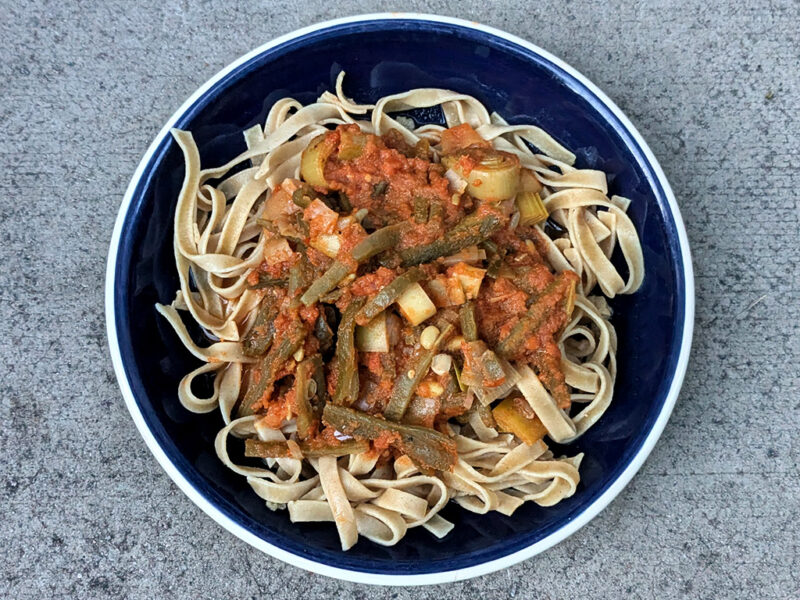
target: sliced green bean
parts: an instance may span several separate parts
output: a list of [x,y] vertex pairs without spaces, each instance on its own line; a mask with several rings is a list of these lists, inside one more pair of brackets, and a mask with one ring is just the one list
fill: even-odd
[[309,186],[302,186],[293,192],[292,197],[292,201],[298,206],[304,209],[308,207],[314,199],[315,195],[312,188]]
[[399,421],[405,412],[417,386],[428,373],[433,358],[441,346],[450,336],[454,329],[453,324],[445,323],[441,329],[439,334],[430,349],[420,347],[416,356],[412,361],[409,370],[401,375],[396,381],[391,396],[384,413],[387,419],[394,421]]
[[255,318],[254,324],[242,341],[242,348],[245,355],[252,356],[261,356],[267,351],[273,340],[274,336],[274,330],[273,321],[277,315],[276,304],[268,294],[262,300]]
[[[317,443],[305,441],[301,441],[297,444],[304,457],[313,458],[324,456],[344,456],[352,454],[358,454],[369,450],[369,442],[362,440],[348,440],[335,443]],[[266,441],[255,439],[245,439],[245,456],[253,458],[280,458],[291,457],[291,450],[286,441]]]
[[407,229],[408,225],[402,222],[393,225],[387,226],[377,230],[369,235],[353,248],[351,255],[356,262],[360,263],[382,252],[392,248],[397,245],[401,233]]
[[371,194],[371,198],[375,199],[381,196],[385,195],[389,187],[389,182],[385,181],[381,181],[373,185]]
[[458,224],[441,238],[428,244],[408,248],[400,252],[403,266],[411,266],[429,262],[443,256],[454,254],[467,247],[478,243],[486,239],[499,230],[502,224],[500,219],[497,215],[491,214],[483,216],[473,214],[466,217]]
[[310,401],[311,397],[311,387],[310,382],[313,381],[313,374],[315,366],[313,358],[308,358],[298,364],[295,374],[295,401],[297,413],[296,423],[297,429],[297,434],[300,439],[305,439],[312,433],[314,421],[314,412]]
[[498,246],[490,240],[484,240],[481,245],[486,250],[488,257],[488,263],[486,275],[492,278],[497,278],[503,263],[503,255]]
[[467,342],[472,342],[478,340],[478,333],[475,315],[475,308],[473,300],[462,305],[459,313],[461,330],[463,336]]
[[277,376],[284,364],[301,346],[304,340],[306,332],[301,323],[297,321],[278,344],[273,344],[268,353],[258,363],[259,376],[258,381],[252,382],[248,388],[243,402],[247,406],[251,406],[264,396],[271,394]]
[[347,440],[336,443],[330,443],[326,444],[303,442],[299,444],[301,450],[304,456],[310,458],[314,458],[322,456],[333,456],[337,457],[363,453],[369,450],[369,443],[365,440],[354,440]]
[[244,453],[245,457],[256,458],[282,458],[290,456],[290,450],[288,444],[284,441],[265,441],[257,439],[245,439],[245,449]]
[[288,278],[275,278],[271,277],[265,273],[261,272],[258,275],[258,281],[254,284],[247,286],[251,289],[262,289],[274,287],[285,287],[288,282]]
[[438,201],[434,201],[429,208],[429,221],[435,221],[442,218],[444,212],[444,208],[442,204]]
[[354,340],[354,334],[356,323],[354,318],[363,305],[365,298],[357,298],[352,301],[344,311],[337,333],[336,355],[337,373],[337,382],[333,398],[333,402],[338,405],[350,405],[357,399],[359,390],[359,382],[357,357]]
[[293,238],[302,242],[303,240],[307,239],[310,233],[310,228],[309,224],[305,221],[301,212],[295,212],[292,217],[294,224],[295,228],[300,235],[299,238]]
[[338,203],[342,213],[345,214],[349,214],[352,210],[352,205],[349,200],[348,196],[343,192],[338,192]]
[[319,300],[320,302],[328,304],[336,304],[343,295],[344,294],[344,290],[338,288],[322,296]]
[[548,302],[558,287],[562,286],[565,279],[560,273],[542,292],[514,326],[506,337],[500,341],[495,349],[496,354],[502,358],[513,359],[522,349],[526,340],[538,330],[547,318],[551,311],[551,302]]
[[415,196],[413,200],[413,217],[416,223],[423,224],[428,222],[429,216],[429,201],[421,196]]
[[553,397],[560,408],[569,408],[571,401],[571,396],[564,380],[561,370],[560,359],[546,353],[536,353],[533,359],[533,365],[536,369],[537,375],[545,387]]
[[441,433],[429,428],[386,421],[380,418],[349,408],[327,404],[323,413],[323,422],[341,433],[359,438],[373,440],[378,439],[387,432],[397,434],[399,439],[394,443],[399,450],[410,457],[421,469],[448,471],[454,466],[457,458],[456,444],[453,440]]
[[320,306],[320,313],[315,322],[314,327],[314,336],[319,340],[320,346],[320,350],[324,352],[332,346],[334,338],[334,333],[327,320],[324,312]]
[[323,408],[328,399],[327,383],[325,373],[323,360],[321,356],[317,354],[312,357],[313,365],[312,378],[315,383],[316,393],[311,397],[311,401],[315,416],[321,418]]
[[371,297],[356,316],[356,323],[363,326],[366,325],[376,316],[387,308],[401,296],[405,290],[413,284],[419,281],[424,277],[424,273],[421,269],[414,267],[396,278]]
[[303,294],[300,299],[305,306],[311,306],[321,298],[336,287],[351,271],[351,267],[339,261],[335,261],[326,271],[325,273],[315,280]]
[[288,293],[290,298],[294,298],[298,292],[302,290],[311,284],[313,279],[313,269],[304,248],[297,248],[300,253],[300,257],[290,269],[288,281]]

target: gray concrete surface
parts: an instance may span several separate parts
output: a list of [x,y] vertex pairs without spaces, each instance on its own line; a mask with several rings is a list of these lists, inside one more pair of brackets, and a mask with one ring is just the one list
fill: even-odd
[[[0,598],[553,598],[800,598],[800,443],[800,287],[800,171],[800,4],[792,0],[717,3],[712,1],[562,2],[407,1],[403,3],[307,0],[294,9],[294,2],[151,1],[27,2],[0,0],[0,173],[0,428]],[[684,391],[670,423],[647,464],[615,502],[586,528],[545,554],[502,572],[442,588],[368,588],[312,575],[254,552],[199,511],[163,473],[135,430],[117,389],[105,342],[102,290],[107,243],[125,186],[147,145],[166,119],[197,86],[234,58],[274,36],[323,19],[396,7],[473,18],[529,38],[568,61],[600,85],[631,117],[654,149],[677,193],[693,247],[698,289],[697,334]]]

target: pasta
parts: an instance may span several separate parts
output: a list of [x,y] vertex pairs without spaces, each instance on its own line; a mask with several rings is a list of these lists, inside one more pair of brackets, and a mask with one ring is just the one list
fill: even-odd
[[[417,89],[380,99],[375,105],[358,104],[344,95],[342,72],[334,89],[306,107],[289,97],[273,104],[265,123],[243,132],[247,150],[221,167],[203,168],[191,132],[171,132],[184,154],[185,172],[174,218],[174,254],[180,284],[172,304],[156,306],[190,352],[203,363],[181,380],[177,394],[185,409],[199,414],[219,410],[223,423],[214,445],[224,465],[243,477],[271,509],[286,509],[292,522],[332,521],[345,551],[362,536],[380,545],[398,544],[409,528],[420,527],[441,538],[455,526],[438,513],[450,500],[476,514],[496,511],[509,516],[526,501],[549,507],[576,493],[582,456],[554,456],[544,438],[562,444],[574,441],[600,419],[613,399],[617,340],[607,299],[637,291],[644,276],[642,250],[624,198],[609,196],[604,172],[573,167],[575,156],[536,125],[511,125],[470,96],[442,89]],[[417,125],[397,112],[440,106],[447,125]],[[185,313],[207,333],[208,345],[195,344],[180,315]],[[213,378],[213,393],[201,398],[192,389],[197,378]],[[628,271],[621,274],[610,259],[618,248]],[[244,447],[245,460],[233,459],[232,446]]]

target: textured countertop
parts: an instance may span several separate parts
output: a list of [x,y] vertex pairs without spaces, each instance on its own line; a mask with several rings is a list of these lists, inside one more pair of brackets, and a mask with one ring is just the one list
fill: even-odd
[[575,66],[608,93],[632,119],[651,146],[672,183],[686,221],[697,273],[697,326],[689,371],[675,412],[652,456],[625,491],[592,523],[546,553],[499,573],[448,586],[411,589],[365,587],[310,574],[258,553],[214,523],[179,491],[148,452],[121,399],[106,347],[103,302],[105,262],[112,227],[125,187],[150,141],[168,117],[200,84],[235,58],[281,33],[337,16],[397,8],[389,3],[361,1],[254,2],[188,1],[0,2],[0,110],[3,134],[0,138],[0,450],[0,598],[482,598],[800,598],[800,373],[800,170],[800,4],[792,0],[742,2],[565,2],[405,1],[402,8],[476,19],[530,39]]

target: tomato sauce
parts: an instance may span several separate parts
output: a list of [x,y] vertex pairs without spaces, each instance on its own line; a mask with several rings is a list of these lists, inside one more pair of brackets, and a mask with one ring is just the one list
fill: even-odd
[[[410,220],[413,215],[413,203],[416,195],[431,201],[450,202],[449,182],[444,176],[443,166],[421,158],[407,157],[399,151],[386,145],[385,141],[375,135],[367,135],[365,144],[361,153],[357,158],[349,160],[330,159],[325,168],[325,177],[333,190],[344,192],[353,207],[366,209],[384,223]],[[358,125],[346,125],[339,129],[353,128],[358,129]]]
[[375,294],[392,281],[397,275],[397,271],[383,267],[379,267],[376,271],[365,274],[355,279],[350,287],[351,293],[355,296],[369,296]]

